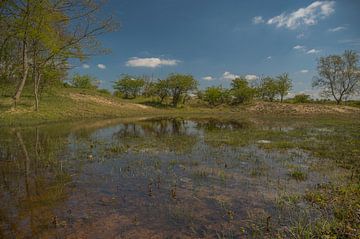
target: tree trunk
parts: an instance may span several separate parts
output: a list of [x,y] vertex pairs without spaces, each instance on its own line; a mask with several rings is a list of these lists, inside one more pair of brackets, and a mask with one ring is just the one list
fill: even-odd
[[281,95],[281,104],[283,101],[283,95]]
[[22,79],[17,88],[17,90],[14,96],[13,97],[15,107],[18,102],[22,93],[23,89],[25,85],[26,80],[28,76],[29,65],[28,61],[27,50],[27,43],[25,38],[23,41],[23,68]]
[[41,74],[38,72],[37,71],[34,81],[34,88],[35,104],[35,111],[38,111],[39,109],[39,86],[41,78]]

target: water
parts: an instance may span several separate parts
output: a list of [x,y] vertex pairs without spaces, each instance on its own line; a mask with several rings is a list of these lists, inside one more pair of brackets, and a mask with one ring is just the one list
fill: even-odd
[[[278,131],[286,135],[293,127],[260,126],[250,121],[224,121],[213,119],[188,120],[163,118],[122,122],[110,121],[48,126],[20,129],[1,129],[0,152],[0,238],[190,238],[199,237],[208,238],[271,237],[279,234],[288,235],[287,227],[305,210],[311,211],[306,202],[300,201],[291,213],[282,207],[282,197],[289,195],[300,195],[319,184],[335,181],[340,169],[303,151],[295,149],[282,150],[264,149],[257,141],[264,140],[271,142],[271,135],[265,138],[250,137],[259,127],[276,135]],[[290,175],[295,169],[307,175],[305,180],[297,180]]]

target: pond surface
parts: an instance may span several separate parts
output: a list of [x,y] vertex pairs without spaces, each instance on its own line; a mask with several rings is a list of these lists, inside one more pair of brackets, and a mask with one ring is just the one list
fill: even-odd
[[[77,125],[58,125],[21,129],[1,129],[0,150],[0,238],[245,238],[272,238],[278,235],[289,236],[289,226],[305,212],[309,215],[317,216],[304,201],[298,200],[296,209],[288,211],[284,204],[318,185],[331,182],[338,183],[343,171],[328,161],[317,158],[308,152],[296,148],[286,147],[271,148],[278,135],[293,137],[288,140],[297,141],[296,134],[291,135],[295,125],[260,125],[250,120],[234,120],[162,118],[117,122],[81,123]],[[312,134],[323,133],[331,134],[332,130],[320,130],[308,129]]]

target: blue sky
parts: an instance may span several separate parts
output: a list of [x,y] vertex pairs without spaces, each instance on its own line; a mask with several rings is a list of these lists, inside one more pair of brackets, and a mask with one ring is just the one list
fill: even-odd
[[314,1],[278,1],[199,0],[110,0],[101,14],[115,14],[121,23],[119,31],[99,37],[103,46],[112,50],[111,54],[94,57],[80,64],[73,72],[94,75],[102,81],[101,87],[110,89],[113,83],[121,74],[146,75],[163,78],[173,72],[192,74],[200,83],[200,89],[214,84],[228,86],[232,78],[242,74],[251,81],[262,75],[274,76],[287,71],[294,82],[293,92],[315,93],[311,88],[311,81],[316,72],[316,59],[327,54],[340,54],[346,49],[360,50],[360,0]]

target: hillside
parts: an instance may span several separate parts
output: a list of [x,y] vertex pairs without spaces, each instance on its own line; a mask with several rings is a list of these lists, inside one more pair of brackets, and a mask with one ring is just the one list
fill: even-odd
[[260,102],[254,102],[248,105],[236,106],[232,107],[223,105],[213,108],[208,107],[204,104],[197,104],[190,102],[190,104],[181,108],[163,107],[159,108],[147,105],[140,100],[133,101],[120,99],[113,96],[95,91],[83,90],[71,88],[63,88],[49,91],[41,97],[40,109],[39,113],[34,111],[34,102],[31,94],[24,94],[20,103],[15,109],[12,105],[12,101],[10,97],[0,97],[0,125],[31,125],[52,122],[73,121],[85,119],[100,119],[132,117],[150,117],[163,116],[184,115],[208,115],[241,114],[245,112],[248,114],[289,114],[300,115],[304,114],[308,115],[315,114],[360,114],[360,109],[355,107],[319,104],[299,104]]

